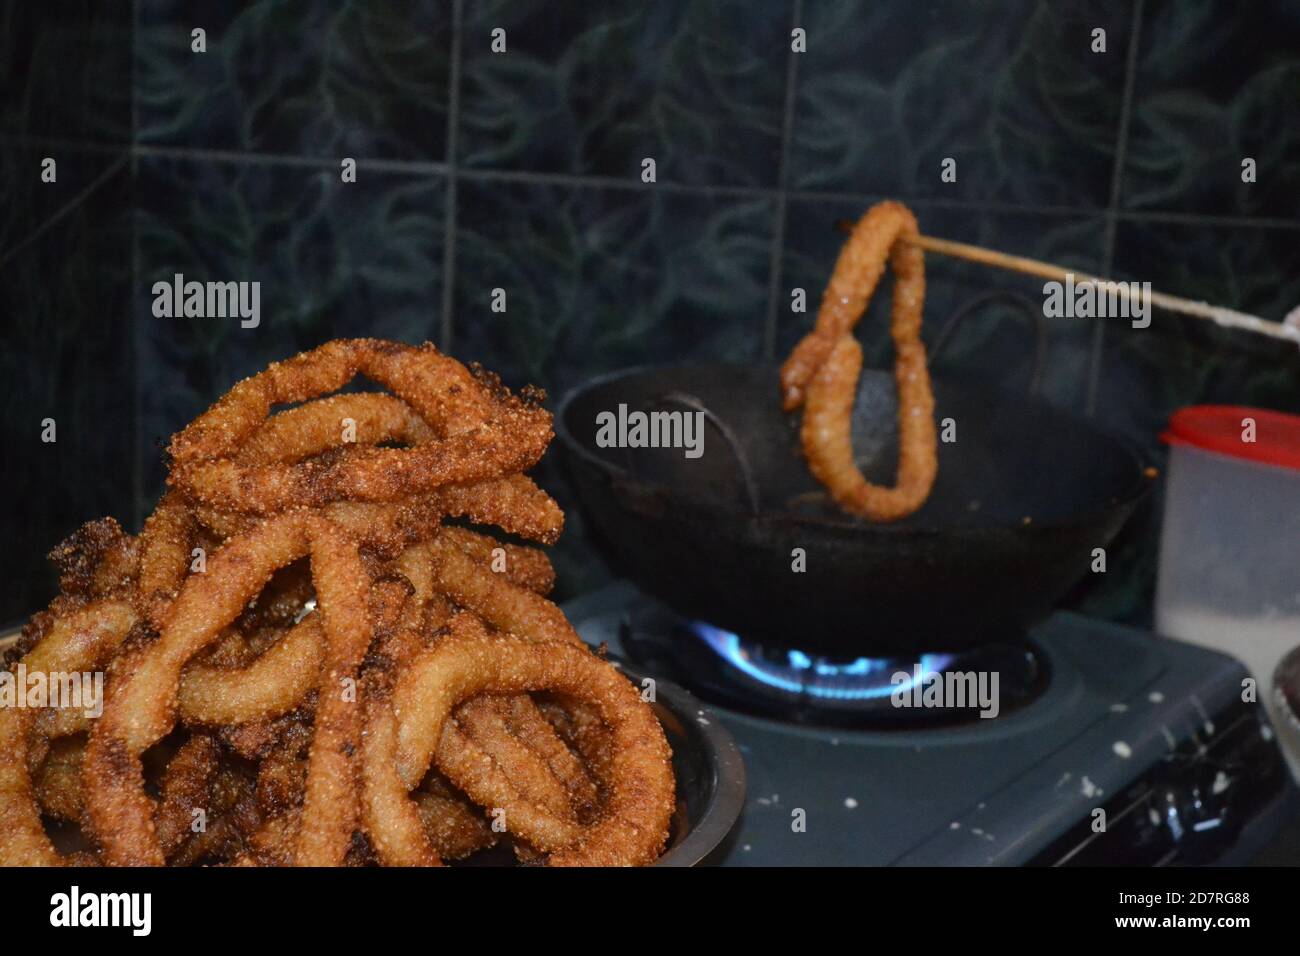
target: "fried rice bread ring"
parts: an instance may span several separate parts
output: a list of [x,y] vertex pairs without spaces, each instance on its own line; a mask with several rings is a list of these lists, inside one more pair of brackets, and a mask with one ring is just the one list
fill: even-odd
[[[844,511],[879,522],[897,520],[915,512],[927,500],[937,473],[937,440],[933,414],[934,402],[920,330],[925,289],[923,252],[905,239],[919,235],[915,218],[905,206],[895,202],[881,202],[862,216],[842,250],[824,295],[814,329],[801,340],[780,368],[782,402],[786,412],[805,407],[800,431],[803,452],[812,473]],[[890,331],[894,346],[899,450],[895,485],[888,487],[869,483],[855,462],[852,446],[851,419],[862,363],[862,351],[851,335],[875,291],[888,261],[896,274]]]
[[[393,692],[393,710],[397,723],[397,771],[408,791],[415,788],[429,768],[455,705],[478,694],[514,694],[548,691],[579,699],[596,708],[615,741],[610,769],[609,798],[599,821],[583,829],[575,842],[550,853],[551,865],[641,865],[655,859],[665,843],[675,798],[669,748],[659,723],[631,683],[609,664],[582,648],[560,643],[528,643],[512,637],[487,635],[475,618],[459,614],[450,635],[411,662]],[[513,808],[504,807],[508,827]]]

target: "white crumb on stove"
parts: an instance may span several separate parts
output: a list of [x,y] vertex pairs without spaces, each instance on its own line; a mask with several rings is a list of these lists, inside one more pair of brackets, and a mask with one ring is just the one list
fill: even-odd
[[1149,693],[1148,698],[1151,703],[1160,703],[1164,701],[1164,696],[1162,692],[1158,691],[1153,691]]
[[961,823],[958,821],[953,821],[949,824],[950,830],[957,830],[961,828]]
[[750,844],[744,844],[741,849],[745,852],[750,852],[752,848]]
[[1129,759],[1133,752],[1131,746],[1126,742],[1122,740],[1116,740],[1112,745],[1112,749],[1116,755],[1123,759]]
[[1171,730],[1167,726],[1162,724],[1161,729],[1163,735],[1170,750],[1173,750],[1177,748],[1177,741]]
[[832,746],[838,746],[840,742],[838,737],[833,737],[829,739]]
[[1081,779],[1081,792],[1084,797],[1091,798],[1104,794],[1104,790],[1098,787],[1085,775]]
[[773,803],[769,798],[765,797],[759,797],[755,799],[757,803],[762,806],[769,806]]
[[1212,783],[1212,793],[1216,795],[1220,794],[1227,790],[1230,784],[1230,778],[1222,771],[1218,771]]
[[1156,826],[1160,825],[1162,821],[1159,812],[1153,807],[1148,809],[1148,817],[1152,824]]
[[703,716],[697,717],[697,722],[701,725],[708,726],[710,722]]
[[858,806],[858,802],[855,798],[851,797],[846,797],[844,801],[845,807],[849,809],[856,809]]
[[1264,723],[1260,723],[1260,737],[1266,741],[1271,741],[1274,735],[1270,724]]
[[986,808],[986,803],[982,802],[978,802],[977,807],[978,809],[982,810]]
[[979,837],[987,841],[992,842],[996,841],[994,835],[980,828],[972,828],[970,832],[974,835]]
[[1055,786],[1058,789],[1067,783],[1072,779],[1072,774],[1069,772],[1064,772],[1058,781]]
[[1121,702],[1115,702],[1110,706],[1110,710],[1115,713],[1123,713],[1128,711],[1128,704]]

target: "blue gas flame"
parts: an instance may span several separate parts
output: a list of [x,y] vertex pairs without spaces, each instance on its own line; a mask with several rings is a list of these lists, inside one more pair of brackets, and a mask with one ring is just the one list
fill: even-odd
[[[739,635],[703,622],[692,622],[692,630],[728,663],[759,683],[793,694],[829,700],[855,701],[885,698],[900,690],[909,690],[916,684],[914,663],[895,658],[875,658],[863,657],[847,662],[834,662],[812,657],[799,650],[787,650],[785,662],[755,658],[743,644]],[[922,675],[941,672],[952,664],[953,654],[923,654],[919,661]],[[892,676],[900,670],[908,675],[906,683],[892,684]]]

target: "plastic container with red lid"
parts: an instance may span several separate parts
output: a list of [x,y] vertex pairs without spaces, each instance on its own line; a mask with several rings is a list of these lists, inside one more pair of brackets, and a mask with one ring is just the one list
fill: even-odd
[[1188,447],[1241,459],[1300,471],[1300,415],[1243,406],[1200,405],[1179,409],[1171,418],[1168,427],[1161,439],[1175,447]]
[[1193,406],[1176,411],[1162,437],[1170,446],[1156,601],[1156,623],[1159,633],[1222,650],[1242,660],[1257,680],[1257,699],[1268,707],[1294,772],[1300,777],[1300,733],[1279,709],[1273,690],[1274,672],[1282,658],[1300,643],[1300,416],[1240,406]]

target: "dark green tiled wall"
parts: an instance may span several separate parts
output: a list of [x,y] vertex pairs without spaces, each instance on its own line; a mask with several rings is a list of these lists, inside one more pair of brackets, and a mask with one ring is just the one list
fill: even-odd
[[[773,229],[774,201],[768,198],[668,193],[647,188],[615,189],[563,185],[468,182],[459,191],[454,352],[497,368],[509,382],[539,382],[556,396],[592,375],[634,365],[694,358],[754,359],[761,355],[767,299],[768,237]],[[506,313],[492,313],[490,303],[493,288],[506,290]]]
[[132,36],[131,3],[123,0],[50,0],[46,3],[8,0],[0,5],[0,131],[8,137],[35,137],[58,140],[66,144],[124,144],[131,136],[131,64]]
[[[1147,0],[1135,77],[1135,95],[1121,199],[1125,210],[1173,211],[1197,215],[1300,217],[1300,52],[1300,4],[1284,0],[1234,3],[1223,0]],[[1254,157],[1266,173],[1254,184],[1243,184],[1239,174],[1243,156]]]
[[[140,464],[143,470],[141,510],[148,514],[164,479],[160,447],[234,382],[275,361],[336,336],[374,336],[421,342],[436,329],[442,277],[445,180],[437,176],[411,176],[363,169],[356,183],[343,185],[335,168],[145,155],[138,162],[139,199],[135,213],[137,255],[135,336],[140,365]],[[153,317],[151,288],[157,280],[171,281],[177,272],[188,278],[260,281],[261,321],[257,328],[243,328],[237,320]]]
[[[0,2],[0,385],[4,409],[0,419],[0,482],[4,503],[0,526],[6,546],[0,554],[0,624],[16,621],[48,601],[54,580],[43,555],[83,520],[112,512],[131,522],[135,466],[136,380],[131,342],[130,119],[130,5],[66,0],[56,4]],[[42,420],[55,419],[55,443],[42,442]],[[55,159],[56,181],[42,182],[42,161]]]
[[[77,3],[0,5],[0,135],[24,146],[3,150],[6,203],[0,206],[0,279],[8,312],[4,360],[12,395],[5,439],[31,445],[30,418],[55,399],[72,428],[56,459],[33,452],[6,470],[6,489],[30,504],[4,519],[14,538],[12,615],[29,608],[44,585],[36,558],[78,521],[109,511],[137,522],[161,487],[160,443],[228,384],[267,361],[338,335],[371,334],[434,342],[558,395],[588,376],[626,365],[704,356],[746,361],[785,351],[812,319],[789,311],[791,287],[805,287],[814,307],[842,239],[837,223],[887,195],[912,204],[926,232],[1154,284],[1154,288],[1279,317],[1300,301],[1300,24],[1288,0],[1068,0],[610,2],[601,4],[527,4],[479,0],[157,2],[133,5]],[[1041,388],[1045,401],[1104,420],[1163,461],[1156,434],[1171,409],[1189,402],[1226,399],[1300,411],[1300,353],[1158,313],[1150,330],[1049,319]],[[927,334],[968,302],[1003,292],[965,322],[935,369],[1024,390],[1033,367],[1029,322],[1014,300],[1041,304],[1040,283],[930,256]],[[190,278],[262,281],[263,326],[152,317],[149,284],[178,271]],[[1077,596],[1088,609],[1141,620],[1154,568],[1158,497],[1125,533],[1110,589]],[[602,575],[574,509],[559,562],[567,591],[590,585]],[[57,148],[64,171],[58,194],[31,188],[31,158]],[[862,326],[871,362],[888,362],[883,301]],[[572,507],[552,454],[540,476]],[[1238,165],[1247,154],[1259,162],[1259,182],[1243,186]],[[359,159],[358,183],[339,182],[339,160]],[[190,29],[207,30],[209,52],[190,53]],[[790,52],[792,27],[808,30],[808,53]],[[940,182],[939,162],[958,159],[958,182]],[[658,183],[640,182],[642,158],[656,158]],[[490,311],[491,289],[506,289],[506,314]],[[1108,31],[1104,55],[1089,49],[1095,27]],[[495,28],[505,29],[507,53],[490,50]]]
[[[1130,20],[1127,4],[1097,2],[1043,3],[1027,0],[890,3],[854,0],[834,3],[806,2],[801,20],[808,32],[809,53],[800,59],[791,140],[789,183],[794,188],[934,199],[1098,208],[1106,207],[1120,124]],[[938,171],[945,156],[958,161],[957,182],[942,182]],[[1092,28],[1107,31],[1107,53],[1093,53],[1090,47]]]
[[[270,0],[242,3],[213,0],[153,0],[140,4],[136,43],[137,142],[212,151],[245,151],[277,155],[423,159],[445,158],[451,23],[449,3],[394,0],[341,3]],[[198,26],[206,31],[210,52],[201,56],[191,53],[191,31]]]
[[[782,139],[787,39],[793,14],[788,4],[728,0],[650,3],[633,0],[579,4],[530,4],[497,0],[466,3],[458,161],[471,169],[523,169],[544,172],[628,178],[638,175],[643,157],[656,157],[661,179],[698,185],[776,186]],[[489,41],[493,29],[505,30],[507,54],[493,53]]]

